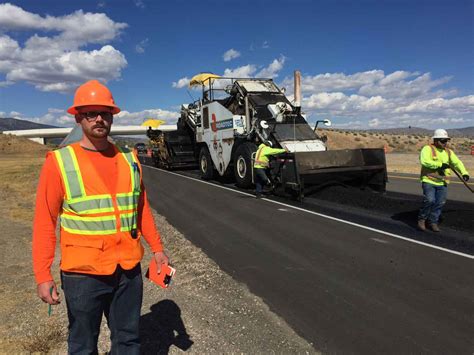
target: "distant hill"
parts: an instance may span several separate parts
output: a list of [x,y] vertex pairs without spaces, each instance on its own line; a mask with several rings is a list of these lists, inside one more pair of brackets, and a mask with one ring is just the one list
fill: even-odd
[[47,125],[20,119],[10,118],[0,118],[0,132],[4,131],[15,130],[40,129],[43,128],[58,128],[57,126]]
[[[383,134],[400,135],[408,135],[429,136],[433,135],[434,130],[417,127],[407,127],[403,128],[378,129],[360,130],[349,130],[347,131],[360,132],[367,132]],[[453,137],[457,137],[474,138],[474,127],[464,127],[466,128],[447,129],[449,136]],[[337,129],[335,130],[344,131],[348,129]]]

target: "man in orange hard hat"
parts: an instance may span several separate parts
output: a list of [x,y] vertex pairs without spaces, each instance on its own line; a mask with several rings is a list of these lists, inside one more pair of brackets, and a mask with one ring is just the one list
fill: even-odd
[[83,132],[81,141],[48,153],[39,179],[33,233],[33,265],[38,295],[46,303],[53,305],[60,303],[59,293],[50,271],[53,262],[56,242],[56,225],[59,216],[61,260],[61,285],[65,295],[69,322],[68,353],[97,353],[97,343],[102,316],[106,316],[111,333],[112,353],[139,354],[139,322],[143,288],[140,264],[144,251],[140,239],[144,238],[152,249],[160,274],[162,265],[168,263],[147,199],[142,180],[141,167],[134,154],[109,142],[108,138],[114,115],[120,112],[108,88],[93,79],[80,86],[76,92],[73,105],[67,111],[74,115]]

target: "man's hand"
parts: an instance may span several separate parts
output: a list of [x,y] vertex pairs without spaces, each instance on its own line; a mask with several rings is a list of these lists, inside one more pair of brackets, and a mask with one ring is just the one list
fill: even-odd
[[469,181],[469,177],[470,179],[469,175],[465,174],[466,175],[462,175],[462,177],[465,182]]
[[[56,285],[54,281],[48,281],[37,285],[37,292],[38,296],[42,301],[51,305],[56,305],[60,303],[59,294]],[[52,287],[52,291],[51,293],[51,289]]]
[[157,268],[157,274],[161,274],[162,264],[168,265],[169,261],[169,259],[167,255],[163,252],[157,252],[153,254],[156,262]]

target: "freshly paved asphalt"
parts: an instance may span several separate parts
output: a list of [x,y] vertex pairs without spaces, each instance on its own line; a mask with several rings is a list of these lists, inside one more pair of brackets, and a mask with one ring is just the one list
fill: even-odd
[[[272,310],[281,316],[301,335],[313,344],[315,349],[327,353],[356,353],[360,354],[401,353],[429,353],[472,354],[474,350],[474,261],[472,257],[459,255],[402,240],[380,233],[265,200],[258,200],[248,195],[207,184],[178,175],[145,167],[144,178],[151,205],[174,226],[237,280],[246,284],[253,293],[263,298]],[[352,214],[354,221],[370,222],[373,218],[369,213]],[[391,232],[409,233],[402,224],[398,230],[397,221],[391,221]]]

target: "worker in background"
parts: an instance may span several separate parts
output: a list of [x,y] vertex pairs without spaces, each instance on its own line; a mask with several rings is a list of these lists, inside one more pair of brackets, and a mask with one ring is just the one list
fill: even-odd
[[269,156],[276,155],[286,152],[286,149],[272,148],[272,141],[263,141],[258,148],[255,156],[254,169],[254,180],[256,187],[256,198],[261,198],[263,187],[264,186],[271,183],[265,171],[269,168]]
[[32,246],[33,265],[38,295],[44,302],[54,306],[60,302],[59,293],[50,269],[54,259],[56,242],[56,222],[60,223],[61,284],[65,297],[69,321],[68,352],[72,354],[97,353],[97,344],[102,316],[104,314],[111,332],[111,353],[140,354],[139,325],[143,288],[140,264],[144,251],[141,241],[142,237],[147,241],[154,255],[160,274],[162,265],[168,263],[147,199],[142,180],[140,164],[134,154],[111,143],[108,139],[114,115],[120,112],[108,88],[93,79],[80,86],[75,93],[73,106],[68,109],[83,130],[82,140],[48,154],[41,172],[37,193]]
[[448,142],[450,139],[446,130],[442,129],[435,129],[433,137],[433,144],[427,145],[423,147],[420,154],[421,172],[420,178],[422,183],[423,193],[423,204],[418,215],[418,229],[425,231],[427,227],[426,222],[433,232],[440,232],[438,222],[443,207],[446,201],[448,184],[452,173],[451,169],[456,169],[466,182],[469,180],[469,174],[461,161],[452,150],[447,147]]

